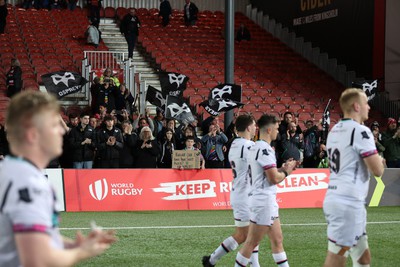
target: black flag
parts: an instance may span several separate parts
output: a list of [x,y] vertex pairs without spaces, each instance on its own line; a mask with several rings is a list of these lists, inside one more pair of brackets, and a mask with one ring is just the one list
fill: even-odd
[[227,99],[216,98],[214,99],[209,99],[199,104],[201,106],[203,106],[206,111],[211,115],[215,116],[219,115],[219,113],[223,111],[227,111],[245,105],[242,103],[238,102]]
[[330,98],[327,105],[328,106],[326,106],[323,114],[322,123],[323,129],[324,131],[328,131],[330,126],[330,116],[329,107],[331,100]]
[[241,102],[241,97],[242,91],[241,86],[233,84],[221,84],[217,86],[210,90],[209,99],[217,99],[215,98],[227,99],[238,102]]
[[163,95],[161,91],[158,90],[150,85],[149,84],[146,94],[146,100],[152,104],[158,107],[159,107],[163,110],[165,109],[166,99]]
[[167,96],[167,103],[165,115],[166,118],[172,118],[177,120],[181,123],[188,124],[193,121],[195,120],[195,119],[188,105],[181,98],[173,96]]
[[356,88],[360,88],[366,93],[368,100],[369,101],[373,99],[376,96],[377,92],[378,84],[378,80],[366,80],[362,81],[357,81],[352,83],[352,86]]
[[160,72],[159,75],[160,82],[163,94],[167,96],[167,95],[176,96],[182,96],[183,91],[186,89],[187,83],[189,79],[186,75],[172,72]]
[[88,82],[87,80],[77,73],[73,72],[55,72],[42,75],[42,80],[47,91],[56,94],[57,98],[59,99],[67,95],[75,93],[81,90],[84,85]]

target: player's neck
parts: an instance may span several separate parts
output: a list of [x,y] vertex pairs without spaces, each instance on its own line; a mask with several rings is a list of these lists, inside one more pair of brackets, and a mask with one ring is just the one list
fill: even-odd
[[270,144],[272,140],[271,141],[271,137],[267,134],[264,134],[260,133],[259,139],[264,141],[268,143],[269,144]]
[[237,133],[238,137],[240,137],[248,140],[252,139],[250,137],[250,134],[246,132],[239,132]]
[[351,119],[361,124],[362,124],[362,121],[360,116],[357,115],[359,114],[351,113],[344,113],[343,119]]
[[20,147],[16,148],[11,148],[12,155],[16,157],[24,159],[40,169],[43,169],[47,167],[51,159],[47,159],[47,157],[43,155],[39,155],[42,153],[37,153],[35,149],[33,148],[27,148]]

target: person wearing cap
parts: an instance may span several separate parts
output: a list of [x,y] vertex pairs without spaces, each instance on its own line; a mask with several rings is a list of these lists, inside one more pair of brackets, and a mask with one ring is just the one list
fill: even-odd
[[400,129],[397,125],[397,121],[393,118],[389,118],[388,121],[387,125],[387,129],[386,131],[382,133],[382,143],[385,148],[384,155],[386,162],[388,168],[400,168]]

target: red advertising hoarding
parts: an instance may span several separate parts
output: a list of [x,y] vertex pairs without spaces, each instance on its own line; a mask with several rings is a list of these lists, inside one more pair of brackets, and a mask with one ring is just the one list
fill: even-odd
[[[74,170],[64,170],[64,182],[66,211],[127,211],[150,210],[203,210],[230,209],[230,196],[232,173],[230,169],[185,170],[161,169],[108,169]],[[281,208],[321,207],[327,186],[329,171],[325,169],[298,169],[279,185],[277,199]]]

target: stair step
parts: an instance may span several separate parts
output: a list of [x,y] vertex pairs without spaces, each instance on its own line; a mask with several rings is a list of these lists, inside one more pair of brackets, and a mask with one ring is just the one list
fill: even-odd
[[141,76],[144,78],[149,79],[153,79],[158,80],[159,76],[157,73],[143,73]]

